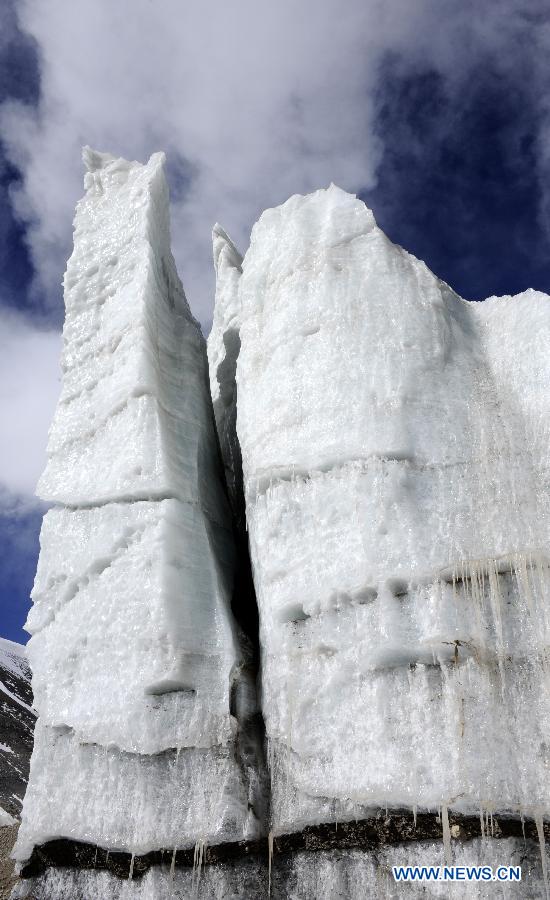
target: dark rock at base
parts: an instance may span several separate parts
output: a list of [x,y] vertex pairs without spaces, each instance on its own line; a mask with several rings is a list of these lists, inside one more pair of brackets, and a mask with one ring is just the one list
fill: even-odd
[[33,735],[36,715],[32,709],[31,671],[27,662],[23,655],[25,649],[16,644],[0,639],[0,807],[13,816],[19,817],[28,779],[30,761],[33,745]]

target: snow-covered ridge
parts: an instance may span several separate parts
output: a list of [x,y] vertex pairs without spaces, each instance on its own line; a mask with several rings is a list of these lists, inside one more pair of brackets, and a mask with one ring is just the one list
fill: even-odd
[[5,813],[3,824],[11,824],[6,817],[19,816],[28,776],[29,764],[33,740],[33,732],[36,714],[33,708],[31,685],[31,674],[26,655],[26,647],[0,637],[0,814]]
[[9,671],[13,674],[28,677],[29,665],[28,667],[26,646],[0,637],[0,666]]
[[9,698],[15,703],[34,715],[35,711],[25,698],[28,698],[28,692],[31,676],[26,647],[15,642],[0,637],[0,692]]

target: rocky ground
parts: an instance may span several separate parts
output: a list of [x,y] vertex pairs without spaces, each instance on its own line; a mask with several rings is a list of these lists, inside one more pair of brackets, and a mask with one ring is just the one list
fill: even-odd
[[10,854],[17,834],[17,825],[8,827],[0,827],[0,900],[7,900],[16,881],[13,863],[10,858]]

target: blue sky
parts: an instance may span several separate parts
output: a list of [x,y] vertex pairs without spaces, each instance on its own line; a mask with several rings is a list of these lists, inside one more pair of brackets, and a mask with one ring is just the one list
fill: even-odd
[[83,143],[141,160],[157,148],[166,150],[171,184],[174,254],[193,309],[207,331],[212,311],[213,275],[210,263],[210,228],[218,219],[244,251],[252,223],[264,208],[333,181],[363,197],[388,235],[422,259],[464,297],[475,300],[535,288],[550,293],[550,222],[548,196],[550,160],[550,14],[547,3],[513,0],[487,5],[460,0],[379,3],[375,0],[309,2],[220,4],[215,16],[200,3],[132,1],[4,0],[0,14],[0,283],[0,635],[20,641],[36,564],[42,508],[32,501],[33,486],[43,464],[46,432],[59,382],[57,365],[63,309],[60,283],[71,244],[72,209],[83,189],[79,149]]

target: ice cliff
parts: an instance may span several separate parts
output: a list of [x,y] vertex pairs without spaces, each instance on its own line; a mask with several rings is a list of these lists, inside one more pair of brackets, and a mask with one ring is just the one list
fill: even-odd
[[364,816],[370,806],[451,807],[473,813],[488,809],[540,817],[550,804],[546,771],[550,721],[545,669],[548,640],[548,531],[550,507],[547,450],[550,317],[549,298],[535,292],[473,304],[460,299],[419,261],[387,240],[362,202],[333,186],[264,213],[255,227],[229,311],[227,329],[238,319],[241,349],[237,361],[237,433],[242,454],[248,528],[261,623],[263,707],[272,758],[273,826],[285,830],[313,822]]
[[[213,228],[216,302],[208,352],[188,308],[169,250],[168,200],[159,154],[144,167],[87,150],[86,196],[77,209],[74,252],[67,269],[63,392],[50,434],[48,465],[40,483],[41,496],[58,504],[45,518],[28,630],[39,723],[17,854],[27,878],[17,895],[50,898],[107,897],[300,898],[402,896],[387,870],[392,864],[521,864],[532,897],[546,896],[549,716],[548,379],[550,375],[550,299],[539,292],[469,304],[382,233],[364,203],[333,185],[265,212],[256,224],[244,260],[220,225]],[[265,777],[253,672],[258,659],[270,798],[264,803]],[[467,896],[488,897],[492,885],[468,886]],[[404,886],[410,896],[424,896],[421,886]]]

